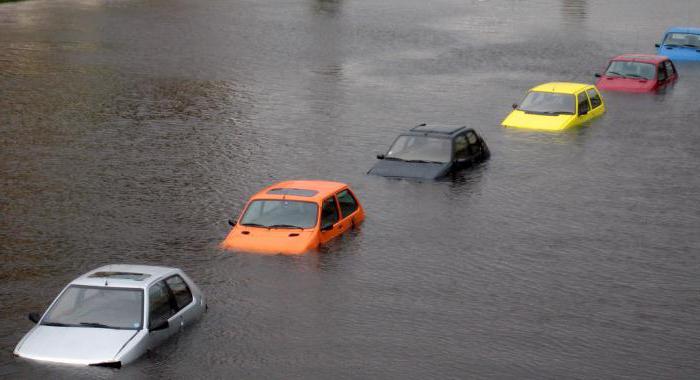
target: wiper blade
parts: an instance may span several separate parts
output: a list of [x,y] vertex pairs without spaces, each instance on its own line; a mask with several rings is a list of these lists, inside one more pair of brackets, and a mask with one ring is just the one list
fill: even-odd
[[74,326],[74,325],[62,323],[56,322],[44,322],[40,324],[42,325],[49,326],[68,327]]
[[629,77],[638,78],[642,78],[642,76],[635,74],[630,74],[632,73],[626,75]]
[[442,163],[438,161],[421,160],[405,160],[406,162],[415,163]]
[[115,327],[107,325],[101,323],[91,322],[80,322],[79,325],[82,326],[88,327],[105,328],[110,328],[114,329]]
[[403,159],[396,157],[386,157],[383,159],[387,160],[391,160],[404,161]]
[[610,74],[622,77],[624,77],[624,75],[620,73],[613,71],[609,71],[605,74],[608,75]]
[[258,227],[269,228],[269,226],[255,223],[243,223],[240,225],[245,226]]
[[681,45],[685,47],[696,48],[700,47],[700,46],[692,44],[683,44],[685,45]]
[[302,229],[303,231],[303,227],[298,226],[294,225],[284,224],[273,224],[275,225],[266,226],[269,228],[295,228]]

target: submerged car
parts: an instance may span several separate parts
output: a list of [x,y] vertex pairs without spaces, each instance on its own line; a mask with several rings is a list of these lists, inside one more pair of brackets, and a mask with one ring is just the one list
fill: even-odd
[[348,185],[341,182],[298,180],[277,183],[262,190],[251,197],[237,221],[229,220],[229,224],[233,227],[225,239],[221,244],[221,248],[239,251],[268,254],[285,254],[294,255],[303,254],[328,242],[362,223],[364,216],[363,208]]
[[661,43],[655,45],[657,49],[657,54],[668,57],[675,62],[686,61],[700,61],[700,28],[682,27],[674,27],[668,29],[664,34]]
[[180,269],[154,266],[132,265],[107,265],[94,270],[77,278],[66,286],[42,316],[37,313],[29,313],[29,319],[37,324],[18,343],[13,353],[19,357],[41,361],[69,364],[116,367],[132,362],[148,350],[152,349],[197,320],[206,309],[206,300],[199,288]]
[[560,82],[553,82],[540,85],[530,89],[520,104],[513,104],[513,110],[502,122],[503,127],[516,128],[551,131],[558,131],[581,125],[602,115],[605,111],[605,105],[603,99],[595,86],[587,84]]
[[631,54],[626,54],[615,57],[610,61],[606,70],[603,74],[594,75],[599,78],[596,84],[597,88],[604,91],[647,92],[661,90],[673,84],[678,78],[678,74],[673,63],[668,57],[655,55]]
[[369,170],[368,174],[394,178],[439,179],[466,168],[475,163],[482,162],[490,157],[490,152],[483,138],[473,129],[462,126],[451,126],[421,124],[399,135],[386,153],[377,156],[380,161]]

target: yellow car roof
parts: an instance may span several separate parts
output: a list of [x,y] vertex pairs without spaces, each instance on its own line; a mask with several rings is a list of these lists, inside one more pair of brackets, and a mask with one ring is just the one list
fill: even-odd
[[530,91],[547,92],[557,93],[574,94],[582,90],[593,86],[589,84],[578,83],[564,82],[551,82],[549,83],[542,84],[530,89]]

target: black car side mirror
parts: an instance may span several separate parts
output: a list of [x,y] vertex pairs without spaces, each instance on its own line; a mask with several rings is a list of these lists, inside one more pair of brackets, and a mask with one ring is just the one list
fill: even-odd
[[385,158],[385,155],[383,154],[377,154],[376,158],[381,160]]
[[38,323],[41,318],[40,314],[35,312],[32,312],[28,314],[28,319],[34,323]]
[[328,231],[332,229],[333,229],[333,224],[330,224],[322,226],[320,230],[323,231]]
[[596,73],[595,72],[594,77],[599,78],[601,77],[601,74],[600,73]]
[[517,103],[513,103],[512,106],[513,109],[517,109],[518,108],[518,104]]
[[657,42],[654,46],[657,48],[661,47],[660,46],[659,42],[658,44]]
[[170,327],[169,324],[168,320],[165,320],[161,322],[152,327],[149,328],[149,332],[157,331],[166,329]]
[[579,114],[579,116],[583,116],[587,114],[588,114],[589,111],[587,110],[583,110],[585,111],[580,111]]
[[236,225],[236,221],[235,221],[231,219],[229,219],[228,222],[229,225],[233,227],[234,226]]

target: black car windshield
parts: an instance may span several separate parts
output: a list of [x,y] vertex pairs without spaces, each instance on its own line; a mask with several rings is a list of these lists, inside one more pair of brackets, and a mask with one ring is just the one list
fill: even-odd
[[143,306],[143,289],[132,289],[72,285],[64,291],[43,318],[41,324],[51,326],[86,327],[139,330],[142,326]]
[[398,137],[385,156],[386,159],[392,159],[415,162],[426,162],[445,163],[451,161],[452,149],[451,139],[432,137],[425,136],[403,135]]
[[521,103],[518,109],[525,112],[540,114],[556,115],[561,114],[569,114],[573,115],[575,112],[575,100],[574,96],[570,94],[554,93],[546,92],[530,91]]
[[317,204],[311,202],[284,200],[254,200],[248,207],[241,220],[241,225],[276,228],[311,228],[316,225],[317,215]]
[[650,63],[623,61],[612,61],[604,74],[610,77],[625,77],[630,78],[653,79],[655,75],[655,66]]
[[666,35],[663,44],[673,46],[683,46],[687,47],[696,48],[700,47],[700,35],[688,33],[678,33],[674,32]]

